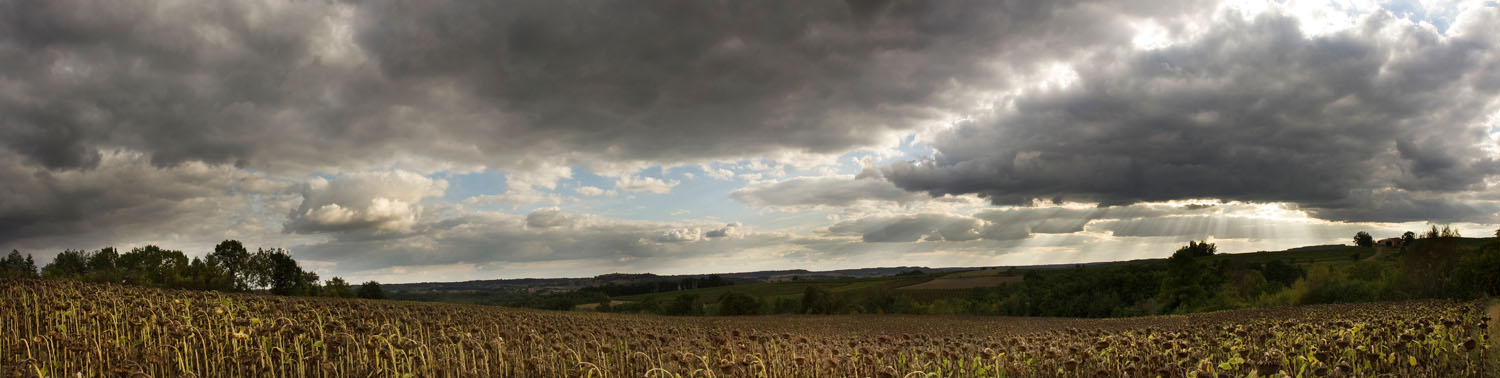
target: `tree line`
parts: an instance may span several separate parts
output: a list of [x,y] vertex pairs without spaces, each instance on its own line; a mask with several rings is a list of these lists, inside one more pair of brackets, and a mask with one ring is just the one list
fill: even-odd
[[[640,301],[620,304],[610,300],[615,296],[729,285],[728,281],[712,276],[689,282],[662,281],[636,285],[609,285],[564,293],[541,295],[506,294],[501,302],[475,302],[568,311],[582,304],[597,304],[598,311],[686,315],[825,314],[872,313],[1013,315],[1018,316],[1111,317],[1198,312],[1228,309],[1429,298],[1468,298],[1500,295],[1500,241],[1462,238],[1457,229],[1434,227],[1421,233],[1405,232],[1402,247],[1376,260],[1355,252],[1345,264],[1300,264],[1296,261],[1221,258],[1214,243],[1191,241],[1164,260],[1018,272],[1020,282],[985,288],[946,291],[938,295],[892,291],[837,292],[809,284],[799,298],[760,297],[732,290],[710,298],[690,293],[653,295]],[[302,270],[284,249],[247,251],[238,241],[226,240],[205,257],[188,259],[182,252],[147,246],[119,254],[111,247],[92,252],[67,250],[38,272],[33,259],[14,251],[0,262],[0,278],[35,277],[129,284],[155,287],[245,292],[261,291],[282,295],[383,298],[378,282],[371,281],[355,288],[337,276],[321,283],[315,273]],[[1363,231],[1355,236],[1356,245],[1371,247],[1374,240]],[[406,298],[443,301],[447,298]]]
[[303,269],[287,250],[276,248],[270,249],[258,248],[252,253],[238,240],[225,240],[214,247],[214,251],[201,258],[188,256],[181,251],[164,249],[154,245],[135,248],[123,253],[112,247],[91,251],[69,249],[58,254],[53,261],[38,270],[30,254],[22,258],[19,251],[13,250],[3,261],[0,278],[23,278],[62,279],[174,289],[209,290],[229,292],[264,292],[277,295],[383,299],[385,295],[376,281],[369,281],[355,287],[339,276],[324,281],[314,272]]
[[[841,314],[866,313],[951,314],[1078,317],[1119,317],[1312,304],[1387,301],[1421,298],[1469,298],[1500,295],[1500,240],[1463,239],[1457,229],[1435,227],[1422,233],[1406,232],[1402,248],[1375,260],[1373,252],[1355,253],[1342,263],[1301,264],[1280,259],[1258,260],[1218,255],[1215,243],[1191,241],[1164,260],[1018,272],[1022,281],[993,287],[925,294],[886,290],[878,292],[835,292],[810,284],[799,298],[772,297],[761,298],[732,290],[710,298],[692,293],[648,297],[633,303],[615,304],[603,294],[572,293],[570,303],[553,303],[550,308],[567,309],[576,304],[598,303],[598,311],[649,313],[668,315]],[[1369,234],[1356,235],[1356,244],[1371,248],[1374,243],[1359,243]]]

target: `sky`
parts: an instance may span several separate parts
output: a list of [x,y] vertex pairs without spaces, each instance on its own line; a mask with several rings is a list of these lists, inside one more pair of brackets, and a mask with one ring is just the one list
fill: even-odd
[[535,277],[582,277],[615,272],[668,274],[900,266],[994,266],[1163,258],[1189,240],[1212,240],[1224,253],[1350,242],[1357,230],[1383,237],[1448,224],[1469,236],[1491,236],[1500,222],[1500,3],[1492,1],[916,1],[868,0],[661,1],[455,0],[399,1],[0,0],[0,245],[47,260],[64,249],[130,248],[153,244],[201,257],[226,238],[252,247],[282,248],[323,277],[405,282]]

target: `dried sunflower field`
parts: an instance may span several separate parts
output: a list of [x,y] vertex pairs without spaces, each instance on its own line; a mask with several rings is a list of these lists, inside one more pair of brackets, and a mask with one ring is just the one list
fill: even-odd
[[1382,376],[1401,377],[1494,376],[1495,366],[1486,366],[1488,319],[1480,302],[1422,301],[1233,311],[1184,316],[1089,320],[1081,319],[882,316],[775,316],[732,318],[683,318],[521,310],[494,307],[159,290],[64,281],[0,281],[0,373],[5,376],[280,377],[455,377],[1149,377]]

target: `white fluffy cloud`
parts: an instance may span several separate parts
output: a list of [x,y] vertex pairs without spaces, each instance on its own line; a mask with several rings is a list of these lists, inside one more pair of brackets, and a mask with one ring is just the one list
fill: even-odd
[[626,192],[646,192],[658,194],[666,194],[671,192],[672,188],[681,183],[677,180],[665,180],[653,177],[631,176],[620,177],[615,183],[614,190]]
[[311,179],[302,186],[302,202],[288,217],[285,227],[286,231],[297,233],[316,233],[350,231],[366,231],[378,233],[401,232],[410,231],[418,221],[423,207],[418,203],[425,198],[441,196],[448,186],[447,182],[404,171],[342,174],[330,180],[319,177]]
[[605,196],[613,196],[618,193],[614,190],[607,190],[592,186],[581,186],[574,191],[580,195],[592,197]]

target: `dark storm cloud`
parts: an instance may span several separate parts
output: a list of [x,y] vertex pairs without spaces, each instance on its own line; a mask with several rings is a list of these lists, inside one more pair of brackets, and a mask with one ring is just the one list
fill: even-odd
[[151,242],[201,243],[205,245],[227,238],[276,232],[260,226],[260,217],[271,216],[280,211],[252,206],[254,199],[286,199],[291,196],[290,184],[228,167],[195,163],[166,168],[153,167],[139,154],[108,152],[98,155],[98,169],[55,172],[0,151],[0,175],[5,180],[0,185],[0,242],[8,249],[18,249],[46,257],[62,248],[96,248],[113,245],[127,247],[124,243]]
[[153,162],[164,165],[187,161],[237,163],[269,150],[287,152],[298,143],[275,143],[292,134],[303,136],[303,144],[320,136],[320,127],[296,128],[320,123],[298,118],[325,111],[328,103],[314,98],[330,86],[326,81],[344,76],[316,66],[316,45],[307,38],[321,28],[329,6],[301,3],[265,5],[242,2],[187,2],[123,1],[106,4],[84,1],[22,1],[5,2],[0,14],[0,67],[8,89],[0,99],[0,136],[6,146],[51,168],[91,167],[97,163],[99,148],[125,147],[146,152]]
[[112,3],[60,0],[7,2],[0,12],[0,67],[8,91],[0,95],[4,145],[34,161],[58,169],[94,166],[99,148],[121,147],[144,152],[159,166],[194,161],[297,171],[339,169],[377,164],[396,156],[485,164],[504,169],[604,160],[667,162],[787,151],[834,153],[876,142],[883,130],[905,130],[970,106],[968,95],[1008,85],[1009,73],[1030,71],[1036,62],[1068,58],[1090,47],[1126,43],[1127,18],[1179,12],[1174,4],[955,1],[951,2],[832,1],[712,2],[688,1],[477,1],[290,3],[121,1]]
[[[973,107],[975,94],[1011,85],[1013,74],[1034,71],[1041,62],[1071,59],[1128,42],[1129,19],[1179,15],[1199,3],[1057,2],[774,1],[753,3],[681,1],[581,1],[284,2],[124,0],[105,4],[83,0],[17,1],[0,3],[0,149],[7,163],[26,168],[5,170],[5,204],[27,204],[4,207],[0,243],[63,229],[114,228],[118,223],[77,223],[84,215],[152,204],[152,199],[116,204],[80,189],[58,189],[45,194],[64,211],[33,210],[32,178],[69,172],[116,178],[100,151],[133,151],[155,168],[169,170],[195,163],[300,181],[310,173],[340,174],[401,167],[422,173],[459,166],[482,166],[506,172],[510,179],[591,162],[659,164],[789,151],[836,153],[880,141],[885,131],[911,129]],[[354,193],[336,199],[305,189],[302,203],[279,222],[287,233],[309,235],[352,232],[366,238],[373,229],[393,238],[422,222],[416,201]],[[146,186],[144,192],[177,190]],[[899,195],[887,186],[881,196]]]
[[[1472,10],[1444,36],[1383,13],[1374,14],[1354,29],[1312,38],[1300,33],[1296,20],[1268,13],[1248,22],[1231,17],[1215,21],[1215,27],[1196,41],[1159,50],[1141,52],[1118,62],[1085,62],[1076,66],[1079,82],[1070,88],[1026,96],[994,114],[957,127],[936,139],[937,154],[931,160],[897,163],[886,168],[886,176],[902,188],[939,194],[979,193],[1000,204],[1030,203],[1035,198],[1098,202],[1107,205],[1194,198],[1296,202],[1325,219],[1368,221],[1492,221],[1494,206],[1468,206],[1443,196],[1485,189],[1485,179],[1500,173],[1500,164],[1484,150],[1489,126],[1482,123],[1500,107],[1500,7]],[[1381,202],[1375,192],[1398,190],[1397,204]]]

